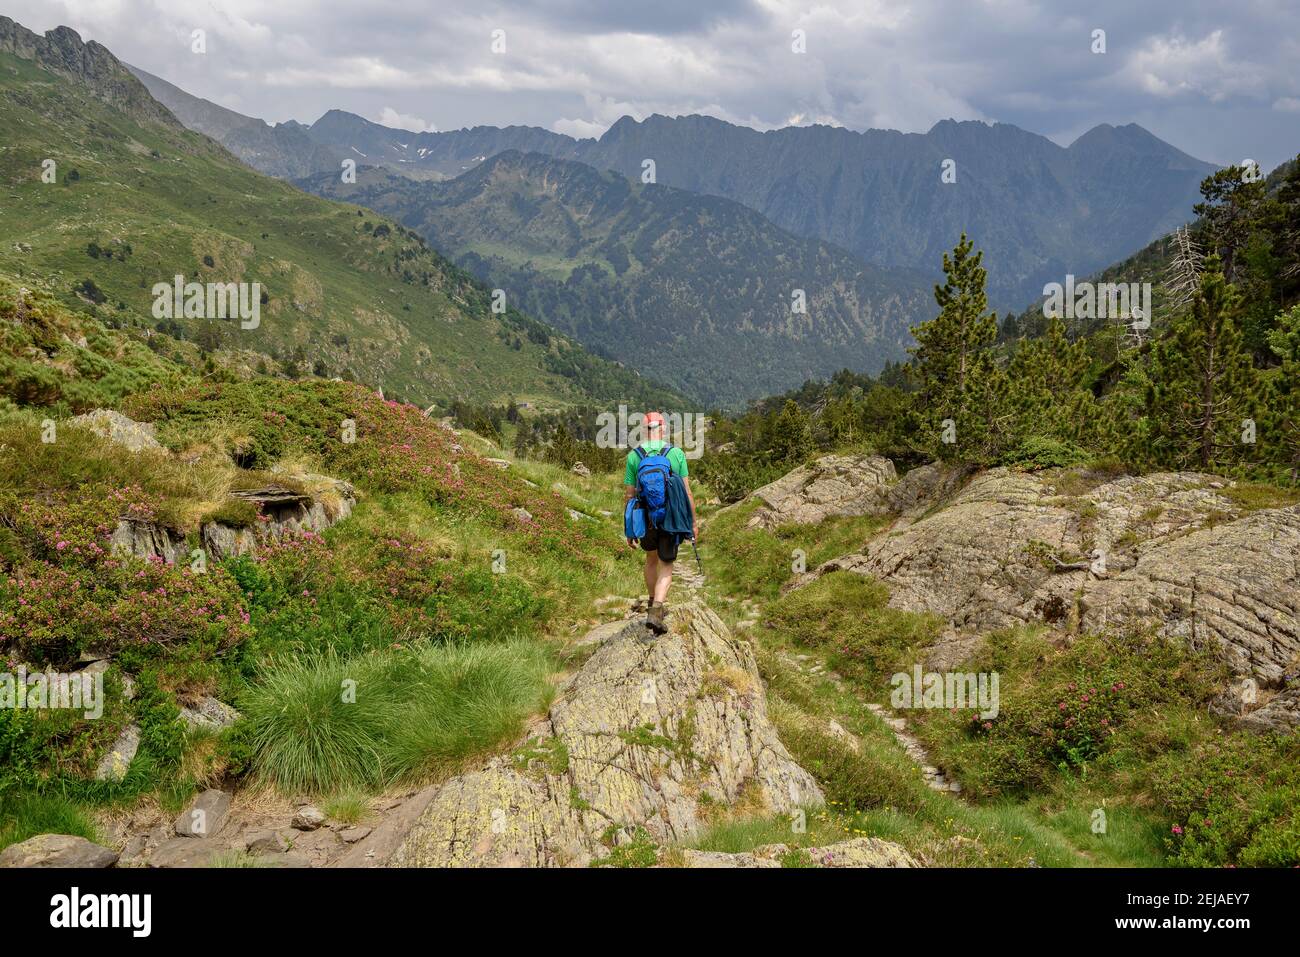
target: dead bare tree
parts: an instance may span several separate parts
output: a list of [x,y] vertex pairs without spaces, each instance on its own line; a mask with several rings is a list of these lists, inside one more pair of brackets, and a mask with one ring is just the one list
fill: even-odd
[[1203,266],[1204,255],[1198,243],[1193,239],[1187,226],[1183,225],[1176,230],[1171,240],[1174,246],[1174,256],[1167,270],[1165,284],[1167,299],[1172,307],[1179,308],[1191,302],[1200,286],[1200,279]]

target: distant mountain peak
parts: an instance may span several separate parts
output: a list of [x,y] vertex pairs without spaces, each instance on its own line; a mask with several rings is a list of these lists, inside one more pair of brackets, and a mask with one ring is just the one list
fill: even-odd
[[182,129],[183,125],[168,109],[152,97],[142,82],[104,46],[95,41],[85,42],[75,30],[67,26],[59,26],[39,35],[6,16],[0,16],[0,51],[35,63],[49,71],[84,84],[97,97],[136,119]]

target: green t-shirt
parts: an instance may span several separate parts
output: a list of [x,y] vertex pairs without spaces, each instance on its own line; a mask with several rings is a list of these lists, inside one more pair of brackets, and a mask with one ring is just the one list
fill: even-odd
[[[687,461],[683,451],[678,447],[674,446],[667,454],[672,473],[684,478],[688,477]],[[635,486],[637,470],[641,460],[635,449],[629,452],[626,460],[624,484],[628,486]],[[662,440],[652,440],[641,444],[649,454],[661,450],[666,443]]]

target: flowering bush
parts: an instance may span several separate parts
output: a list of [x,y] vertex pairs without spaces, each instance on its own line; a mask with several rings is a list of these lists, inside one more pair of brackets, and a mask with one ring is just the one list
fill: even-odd
[[970,712],[920,715],[923,733],[940,763],[956,771],[969,792],[982,797],[1024,793],[1044,785],[1053,773],[1084,771],[1106,760],[1134,726],[1133,715],[1150,713],[1152,708],[1194,707],[1217,690],[1218,670],[1206,654],[1193,654],[1175,641],[1119,636],[1080,636],[1063,648],[1026,629],[993,634],[983,652],[961,670],[1001,674],[999,715],[988,720]]
[[249,617],[234,579],[217,567],[198,575],[187,566],[111,558],[102,560],[96,568],[71,568],[35,561],[0,580],[0,645],[6,655],[40,663],[69,663],[85,650],[116,653],[128,648],[151,654],[188,644],[215,653],[249,636]]
[[247,637],[249,618],[235,582],[218,567],[198,574],[189,567],[112,556],[108,539],[122,517],[153,521],[153,505],[139,487],[107,488],[91,484],[70,495],[21,500],[12,496],[0,505],[4,523],[25,548],[0,581],[0,651],[41,664],[71,662],[83,651],[117,652],[130,647],[147,653],[192,644],[212,654]]
[[1279,867],[1300,865],[1300,822],[1296,822],[1295,809],[1300,806],[1300,743],[1293,737],[1264,738],[1250,733],[1238,733],[1201,744],[1191,754],[1181,753],[1160,758],[1154,771],[1152,792],[1170,821],[1165,842],[1172,864],[1187,866],[1222,866],[1226,864]]
[[[247,439],[236,452],[241,464],[251,468],[267,467],[293,448],[316,457],[331,474],[350,480],[364,491],[417,493],[429,502],[462,510],[586,566],[594,566],[598,550],[617,551],[617,540],[569,520],[560,496],[532,489],[474,454],[456,449],[453,435],[414,406],[385,399],[368,389],[353,383],[256,381],[233,383],[209,383],[178,390],[160,388],[132,397],[127,406],[128,415],[157,423],[160,440],[176,449],[207,438],[214,419],[233,424]],[[350,422],[355,434],[344,435],[344,422]],[[514,511],[522,508],[532,516],[526,519]]]

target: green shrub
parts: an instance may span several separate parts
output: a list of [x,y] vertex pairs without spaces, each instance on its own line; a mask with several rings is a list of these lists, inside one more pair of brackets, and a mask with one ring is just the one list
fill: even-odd
[[1265,736],[1241,732],[1200,742],[1191,752],[1157,758],[1151,771],[1152,793],[1170,818],[1166,840],[1171,862],[1183,866],[1223,866],[1230,863],[1251,866],[1294,867],[1300,864],[1300,741],[1294,736]]
[[1177,640],[1148,636],[1081,636],[1064,648],[1055,647],[1041,630],[1026,628],[994,633],[962,670],[999,674],[999,714],[988,721],[972,712],[926,711],[917,715],[920,729],[938,764],[956,771],[967,793],[977,797],[1023,794],[1046,785],[1058,773],[1085,774],[1097,764],[1122,756],[1123,763],[1137,766],[1159,755],[1134,746],[1141,741],[1159,748],[1149,728],[1157,711],[1171,720],[1209,700],[1219,686],[1223,671],[1207,653],[1192,653]]
[[1089,461],[1092,456],[1074,443],[1064,440],[1034,435],[1026,438],[1013,448],[1003,454],[997,464],[1019,468],[1032,471],[1042,469],[1073,466]]

